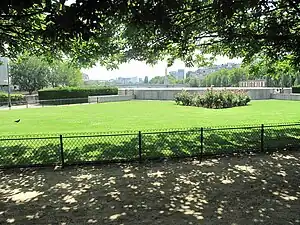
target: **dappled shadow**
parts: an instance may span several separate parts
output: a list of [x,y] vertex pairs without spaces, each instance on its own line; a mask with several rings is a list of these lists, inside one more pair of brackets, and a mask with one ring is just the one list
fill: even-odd
[[216,129],[206,130],[204,133],[204,154],[207,155],[217,154],[218,155],[226,154],[247,153],[267,152],[271,152],[285,150],[296,150],[300,149],[300,129],[297,127],[283,127],[273,128],[266,127],[262,133],[261,129],[257,128],[233,129]]
[[197,160],[185,160],[143,164],[119,164],[96,167],[69,167],[62,170],[41,169],[35,170],[8,170],[0,172],[0,224],[122,224],[126,225],[139,224],[270,224],[299,224],[300,220],[300,152],[285,154],[279,154],[242,157],[235,157],[207,160],[201,163]]

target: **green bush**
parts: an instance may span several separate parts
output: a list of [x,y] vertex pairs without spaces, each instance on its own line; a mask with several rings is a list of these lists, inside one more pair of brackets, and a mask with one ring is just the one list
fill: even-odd
[[185,91],[183,91],[175,96],[175,100],[176,104],[180,104],[186,106],[192,106],[210,108],[220,109],[221,108],[229,108],[239,106],[244,106],[248,104],[251,100],[250,98],[245,92],[241,91],[229,91],[225,90],[221,91],[215,91],[211,89],[206,91],[203,95],[197,94],[193,95]]
[[38,91],[39,100],[45,100],[66,99],[72,99],[74,100],[50,101],[45,101],[45,103],[52,104],[60,104],[83,103],[88,102],[88,96],[109,95],[117,95],[118,93],[118,88],[114,87],[107,87],[103,86],[105,87],[95,87],[91,88],[83,87],[69,87],[57,88],[41,90]]
[[[21,94],[11,94],[11,101],[12,103],[16,103],[20,102],[24,100],[24,96]],[[0,105],[4,105],[7,104],[8,100],[8,95],[9,94],[0,92]]]
[[300,93],[300,85],[296,86],[293,86],[292,89],[292,93]]
[[175,95],[175,100],[176,104],[181,104],[187,106],[188,106],[192,105],[193,96],[189,93],[186,91],[184,90],[179,93]]

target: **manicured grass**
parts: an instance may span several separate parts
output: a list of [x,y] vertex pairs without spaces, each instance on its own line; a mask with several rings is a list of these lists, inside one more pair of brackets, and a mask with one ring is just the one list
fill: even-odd
[[[252,101],[248,106],[225,109],[207,109],[203,108],[179,106],[170,101],[138,101],[107,103],[87,105],[65,106],[25,109],[9,110],[0,110],[0,135],[17,134],[52,133],[91,132],[101,132],[139,130],[143,131],[155,129],[182,128],[220,126],[231,126],[244,124],[279,123],[300,121],[300,102],[294,101],[268,100],[264,101]],[[21,119],[21,123],[14,123],[15,119]]]
[[[200,129],[196,129],[177,132],[161,132],[153,133],[144,131],[172,128],[194,128],[218,126],[253,125],[274,123],[297,122],[300,106],[299,102],[279,101],[270,100],[268,101],[254,101],[248,106],[226,109],[209,109],[179,106],[171,102],[149,101],[138,101],[72,106],[65,106],[5,111],[0,111],[1,120],[0,133],[0,166],[50,164],[62,163],[62,157],[67,164],[86,162],[116,161],[120,160],[145,159],[168,157],[180,157],[199,156],[201,152],[205,155],[246,153],[245,152],[266,152],[286,149],[284,150],[300,149],[300,125],[273,127],[266,126],[263,131],[260,126],[250,128],[228,129],[203,129],[203,140]],[[93,134],[81,135],[80,132],[134,131],[141,130],[142,134],[139,139],[138,132],[133,132],[129,134],[101,135]],[[29,137],[6,137],[10,134],[25,134]],[[32,135],[30,134],[45,133],[47,137],[43,135]],[[21,119],[20,123],[14,123],[15,119]],[[59,134],[64,135],[61,141]],[[66,134],[76,132],[78,134]]]

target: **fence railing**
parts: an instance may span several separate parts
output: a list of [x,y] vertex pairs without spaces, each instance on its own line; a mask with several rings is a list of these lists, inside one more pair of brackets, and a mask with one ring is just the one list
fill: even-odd
[[[32,105],[39,105],[43,107],[45,106],[62,105],[76,104],[85,103],[89,103],[88,98],[69,98],[65,99],[58,99],[40,100],[36,99],[27,101],[26,100],[16,101],[11,101],[11,105],[14,106],[18,106],[23,105],[27,107],[27,108],[31,106]],[[8,106],[8,102],[0,102],[0,106]]]
[[280,150],[300,150],[300,123],[290,123],[288,124],[282,124],[228,127],[207,127],[177,130],[143,131],[123,133],[81,133],[51,135],[5,136],[0,137],[0,167],[27,167],[31,166],[66,165],[111,162],[141,161],[153,159],[168,158],[199,157],[200,160],[203,156],[218,155],[226,155],[250,153],[269,152]]

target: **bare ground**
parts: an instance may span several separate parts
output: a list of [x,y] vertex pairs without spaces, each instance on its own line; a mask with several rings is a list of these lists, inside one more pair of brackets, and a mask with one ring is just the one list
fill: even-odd
[[300,224],[300,153],[286,153],[280,154],[225,158],[204,161],[200,164],[197,160],[170,161],[141,164],[127,164],[76,168],[72,167],[54,171],[50,169],[22,170],[8,170],[0,172],[0,224],[121,224],[125,225],[144,224],[249,224]]

